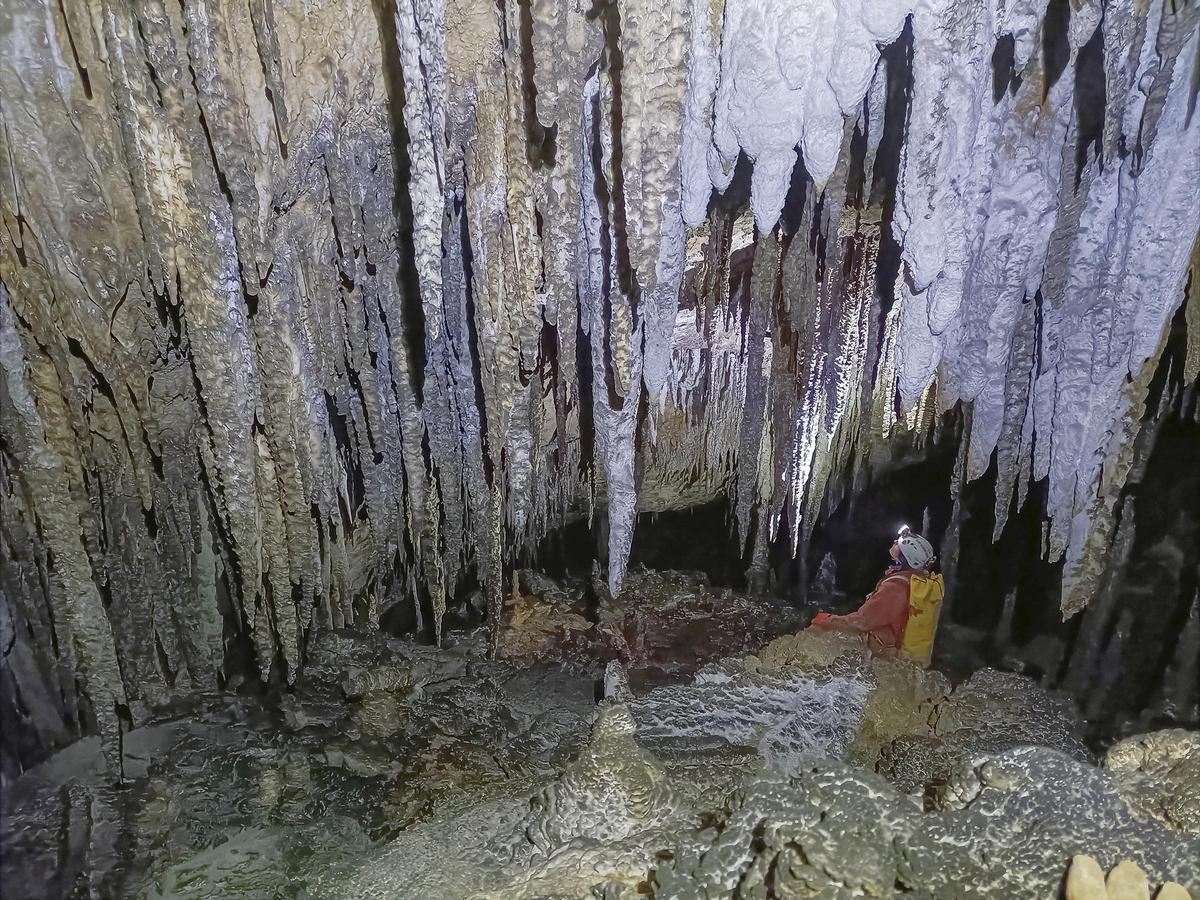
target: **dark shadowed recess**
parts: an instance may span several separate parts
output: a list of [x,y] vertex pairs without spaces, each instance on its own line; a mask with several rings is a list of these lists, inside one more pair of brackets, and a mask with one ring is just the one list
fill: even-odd
[[[746,587],[745,566],[738,551],[737,538],[732,525],[732,508],[727,498],[722,497],[701,506],[638,515],[629,562],[630,570],[641,567],[657,570],[676,569],[703,572],[713,584],[738,588]],[[553,531],[540,541],[535,549],[521,555],[520,564],[557,578],[590,576],[594,562],[605,559],[607,534],[602,518],[592,525],[583,517]]]

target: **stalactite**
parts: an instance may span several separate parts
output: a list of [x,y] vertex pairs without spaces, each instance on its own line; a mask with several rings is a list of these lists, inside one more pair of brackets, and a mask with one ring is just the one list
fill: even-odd
[[775,305],[774,298],[779,267],[779,248],[777,239],[772,234],[761,237],[757,245],[749,292],[749,312],[745,336],[746,400],[741,419],[738,455],[738,479],[735,512],[738,524],[740,548],[745,552],[750,534],[751,517],[756,505],[758,491],[760,450],[763,440],[764,418],[770,372],[764,372],[764,345],[769,317]]
[[680,153],[686,76],[684,0],[671,0],[667,4],[634,2],[621,4],[621,159],[624,218],[630,263],[638,281],[642,339],[642,375],[653,409],[666,382],[685,256],[685,231],[682,217]]
[[[1014,489],[1021,472],[1027,469],[1030,437],[1026,429],[1032,418],[1029,406],[1037,338],[1036,301],[1027,297],[1021,307],[1005,369],[1003,420],[996,445],[997,471],[993,541],[998,540],[1006,525],[1014,494]],[[987,418],[987,411],[981,411],[981,416]],[[1027,457],[1022,461],[1022,449]]]
[[[844,116],[854,116],[868,90],[878,56],[876,42],[888,43],[900,34],[907,11],[901,3],[871,2],[842,10],[836,3],[790,3],[781,7],[755,0],[730,0],[725,4],[721,51],[721,72],[714,113],[713,142],[726,171],[731,169],[741,151],[754,161],[752,206],[759,231],[771,231],[780,216],[799,144],[807,167],[817,185],[822,188],[835,171]],[[725,187],[714,178],[718,190]]]
[[964,487],[969,478],[969,448],[972,442],[972,433],[974,426],[974,411],[972,407],[963,412],[963,430],[959,440],[959,450],[950,480],[950,492],[952,503],[950,518],[940,550],[940,560],[945,582],[946,598],[943,604],[943,614],[949,616],[958,595],[959,577],[959,559],[961,536],[964,522],[963,493]]
[[434,340],[440,335],[441,307],[441,224],[443,212],[443,152],[446,126],[445,85],[444,9],[440,0],[397,0],[395,18],[400,64],[404,79],[405,102],[403,111],[408,138],[408,153],[411,165],[411,190],[413,210],[413,239],[426,328]]
[[1185,301],[1185,319],[1187,331],[1187,348],[1184,366],[1183,381],[1187,384],[1195,383],[1200,376],[1200,233],[1194,243],[1188,276],[1188,287]]
[[48,591],[55,642],[64,665],[78,673],[102,738],[105,754],[114,770],[120,770],[118,706],[126,703],[111,626],[105,613],[87,552],[80,539],[80,508],[72,494],[80,475],[53,437],[63,423],[61,406],[40,411],[31,390],[41,387],[47,403],[60,400],[64,393],[56,384],[49,392],[39,383],[38,372],[46,372],[48,360],[27,361],[17,336],[16,322],[7,290],[0,286],[0,371],[3,375],[6,418],[5,434],[29,492],[23,502],[53,558],[53,572]]
[[624,355],[629,370],[623,385],[627,390],[641,381],[640,335],[631,335],[616,326],[620,310],[628,310],[627,299],[619,294],[612,299],[612,319],[606,317],[603,291],[606,285],[613,289],[620,282],[616,258],[618,235],[610,213],[601,209],[598,198],[602,193],[611,197],[611,139],[604,119],[597,120],[597,112],[604,109],[603,97],[607,80],[598,74],[589,80],[584,94],[583,141],[581,186],[585,209],[581,218],[581,244],[589,261],[588,278],[583,301],[590,339],[593,386],[593,411],[598,454],[604,469],[608,527],[608,590],[616,597],[620,592],[631,546],[637,506],[634,470],[634,445],[639,391],[620,398],[620,384],[614,385],[617,396],[607,386],[606,360],[611,358],[614,382]]
[[[1095,161],[1085,162],[1078,191],[1074,171],[1080,124],[1062,122],[1071,109],[1066,77],[1044,87],[1050,96],[1030,122],[1019,133],[1024,140],[1003,140],[1001,147],[1033,149],[1036,156],[997,165],[997,174],[1018,188],[1021,199],[1036,198],[1034,210],[1021,210],[1021,220],[1048,223],[1057,207],[1053,230],[1004,228],[1004,209],[983,221],[999,240],[984,240],[985,256],[973,260],[965,254],[974,228],[971,192],[985,185],[991,198],[1019,195],[980,175],[974,152],[938,160],[932,153],[942,132],[930,110],[935,95],[944,107],[976,111],[965,119],[968,139],[957,147],[976,145],[996,128],[996,109],[1011,103],[1002,99],[981,122],[978,112],[989,81],[982,61],[973,62],[975,91],[970,93],[971,78],[936,81],[937,66],[921,55],[931,53],[943,72],[960,72],[963,47],[986,49],[979,10],[960,6],[961,16],[937,26],[941,40],[929,44],[918,13],[914,115],[931,139],[915,142],[911,127],[906,147],[922,149],[924,163],[912,156],[902,175],[898,232],[904,240],[907,278],[902,283],[900,388],[910,402],[939,370],[947,404],[960,397],[978,401],[971,474],[981,474],[1005,427],[1011,436],[1021,409],[1024,380],[1009,366],[1009,398],[1001,402],[996,371],[1008,358],[1010,337],[1021,297],[1033,295],[1045,259],[1039,369],[1032,390],[1033,432],[1043,437],[1033,445],[1034,478],[1050,476],[1048,551],[1052,559],[1066,554],[1064,613],[1075,611],[1094,584],[1097,548],[1105,545],[1112,501],[1100,502],[1087,492],[1099,482],[1101,457],[1114,454],[1100,428],[1062,429],[1062,421],[1079,417],[1098,426],[1130,414],[1118,383],[1127,371],[1136,374],[1153,355],[1158,340],[1182,282],[1180,243],[1157,243],[1159,271],[1169,272],[1167,288],[1129,317],[1133,330],[1121,335],[1110,321],[1108,308],[1096,311],[1090,300],[1098,290],[1119,293],[1144,289],[1147,255],[1138,254],[1130,267],[1106,272],[1097,283],[1087,255],[1108,243],[1092,229],[1110,230],[1115,215],[1128,227],[1142,215],[1182,222],[1195,220],[1196,190],[1166,184],[1174,178],[1164,170],[1152,175],[1153,152],[1138,172],[1127,162],[1101,168]],[[1098,10],[1086,6],[1072,14],[1068,39],[1072,65],[1098,25]],[[1011,102],[1013,113],[997,120],[1006,125],[1039,98],[1022,99],[1039,81],[1028,72]],[[982,331],[994,345],[980,363],[962,332]],[[943,183],[915,176],[921,165],[957,174]],[[1098,359],[1098,342],[1123,344],[1125,349],[1106,349],[1108,370],[1083,362]],[[1151,214],[1137,197],[1171,197]],[[1012,476],[1012,449],[1006,448],[1002,487]],[[1179,147],[1186,171],[1197,163],[1197,154]],[[1057,177],[1052,163],[1066,140]],[[971,303],[962,303],[964,283],[970,287]],[[1186,115],[1172,120],[1186,132]],[[942,194],[928,192],[937,183],[946,184]],[[997,500],[1001,514],[1007,506],[1007,496]],[[1183,136],[1177,130],[1166,137],[1168,143]],[[943,360],[957,341],[962,349]],[[987,284],[999,272],[1004,280]],[[1002,255],[991,259],[993,245]]]
[[680,153],[682,189],[682,215],[687,225],[694,228],[701,226],[706,219],[714,181],[709,174],[709,159],[715,150],[711,143],[711,116],[720,67],[718,58],[720,25],[724,10],[724,0],[689,0],[687,88]]
[[[1119,610],[1126,588],[1126,579],[1136,531],[1134,494],[1128,492],[1123,498],[1119,516],[1114,519],[1115,532],[1106,543],[1109,562],[1098,574],[1092,598],[1093,602],[1085,612],[1068,661],[1065,678],[1066,687],[1077,696],[1086,696],[1099,673],[1105,641],[1112,628],[1112,620]],[[1150,426],[1139,430],[1130,440],[1128,457],[1121,480],[1127,475],[1133,484],[1141,480],[1165,418],[1165,414],[1173,399],[1169,390],[1164,390],[1159,401],[1159,407]]]
[[546,483],[555,487],[554,497],[543,491],[538,500],[546,510],[539,520],[540,529],[551,527],[550,506],[562,515],[579,493],[577,446],[578,393],[576,367],[576,334],[580,316],[576,290],[576,274],[581,267],[575,251],[580,205],[576,152],[580,144],[580,105],[588,70],[600,54],[600,29],[588,22],[586,5],[558,0],[535,0],[529,4],[530,41],[538,121],[530,124],[540,129],[544,151],[551,143],[553,158],[535,170],[535,196],[541,220],[543,277],[539,288],[545,320],[553,326],[557,343],[554,361],[557,371],[553,387],[556,428],[557,466]]
[[1064,614],[1096,596],[1162,336],[1187,287],[1187,380],[1200,368],[1196,222],[1200,219],[1200,117],[1193,115],[1197,6],[1080,1],[1060,23],[1046,2],[766,3],[762,0],[461,2],[143,3],[13,0],[0,13],[0,291],[5,299],[3,491],[4,608],[28,627],[2,677],[24,696],[54,697],[53,713],[30,724],[42,749],[97,727],[111,752],[122,718],[139,725],[162,703],[254,669],[264,678],[302,678],[309,636],[408,603],[437,640],[448,598],[472,576],[483,582],[495,641],[505,571],[516,555],[574,516],[603,518],[610,592],[619,594],[639,514],[729,497],[756,582],[780,542],[802,558],[819,514],[905,451],[918,452],[955,403],[972,410],[955,491],[996,464],[995,537],[1045,478],[1048,558],[1064,560]]

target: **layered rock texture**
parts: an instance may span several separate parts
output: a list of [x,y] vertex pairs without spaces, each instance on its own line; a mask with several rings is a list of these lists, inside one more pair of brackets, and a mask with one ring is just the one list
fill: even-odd
[[[399,640],[367,628],[324,631],[308,647],[305,677],[271,711],[251,697],[220,694],[194,698],[187,716],[134,729],[125,737],[126,783],[115,785],[105,770],[99,737],[80,741],[15,780],[0,825],[0,877],[6,900],[47,898],[384,898],[392,900],[663,898],[914,896],[1033,900],[1054,896],[1111,898],[1200,896],[1200,772],[1195,768],[1200,735],[1176,729],[1140,734],[1114,745],[1099,768],[1081,741],[1083,723],[1060,698],[1021,676],[984,669],[952,689],[946,677],[906,662],[871,658],[858,638],[834,633],[791,632],[746,655],[738,633],[715,622],[710,644],[718,660],[659,686],[638,685],[635,669],[576,652],[570,666],[488,658],[486,629],[450,633],[441,649]],[[659,579],[658,592],[630,590],[618,604],[626,617],[640,604],[653,614],[674,582],[673,616],[708,620],[712,603],[724,595],[676,574]],[[526,646],[507,633],[529,631],[528,622],[506,618],[501,646]],[[627,646],[621,657],[644,668],[644,658]]]
[[830,484],[867,473],[895,445],[920,441],[940,412],[961,403],[967,426],[955,490],[996,462],[996,533],[1035,482],[1046,482],[1044,554],[1064,561],[1063,613],[1079,611],[1096,591],[1157,356],[1193,266],[1187,380],[1200,368],[1195,246],[1200,210],[1200,116],[1195,116],[1200,5],[1161,0],[835,2],[488,0],[192,0],[188,3],[7,0],[0,9],[0,458],[3,661],[6,772],[85,732],[99,731],[115,765],[121,733],[163,702],[249,676],[294,681],[317,634],[406,606],[435,641],[458,588],[476,582],[496,614],[517,552],[569,518],[588,517],[607,530],[607,587],[622,592],[637,513],[729,497],[751,571],[762,574],[771,551],[802,554]]

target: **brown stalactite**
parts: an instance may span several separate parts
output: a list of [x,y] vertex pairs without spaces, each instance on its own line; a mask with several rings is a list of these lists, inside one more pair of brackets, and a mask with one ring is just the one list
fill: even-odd
[[[120,770],[118,707],[126,704],[111,624],[105,613],[92,562],[81,538],[81,521],[86,512],[71,494],[81,474],[60,449],[63,429],[53,422],[63,423],[63,408],[38,408],[34,390],[47,401],[61,400],[65,393],[59,384],[38,383],[37,373],[47,367],[27,358],[18,337],[16,319],[7,291],[0,285],[0,361],[6,410],[5,435],[25,483],[25,517],[38,531],[40,540],[54,559],[45,600],[52,612],[55,647],[61,664],[78,674],[91,706],[109,764],[115,772]],[[78,710],[67,710],[72,721],[79,716]]]
[[1187,332],[1187,349],[1184,364],[1183,380],[1185,384],[1195,384],[1200,377],[1200,234],[1198,234],[1192,250],[1185,303],[1185,320]]

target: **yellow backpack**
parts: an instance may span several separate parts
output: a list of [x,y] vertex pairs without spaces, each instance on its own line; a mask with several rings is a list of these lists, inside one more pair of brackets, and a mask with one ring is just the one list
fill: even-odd
[[944,581],[940,574],[924,575],[915,572],[910,579],[909,602],[909,614],[901,646],[901,652],[924,667],[930,663],[936,630],[944,597]]

